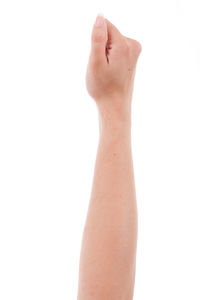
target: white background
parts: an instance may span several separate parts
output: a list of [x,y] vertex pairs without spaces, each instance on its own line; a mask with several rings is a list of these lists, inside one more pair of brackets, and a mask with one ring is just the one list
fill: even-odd
[[94,0],[76,1],[48,0],[20,1],[0,0],[0,300],[27,300],[76,299],[79,255],[83,228],[90,194],[98,137],[98,119],[95,105],[88,95],[85,86],[85,73],[90,47],[90,33],[97,13],[101,12],[117,26],[123,34],[139,40],[142,44],[143,50],[138,64],[133,105],[133,149],[139,216],[139,232],[137,264],[137,274],[134,299],[175,300],[199,300],[200,254],[199,234],[200,222],[200,157],[199,131],[200,127],[200,37],[199,30],[200,26],[198,1],[131,0]]

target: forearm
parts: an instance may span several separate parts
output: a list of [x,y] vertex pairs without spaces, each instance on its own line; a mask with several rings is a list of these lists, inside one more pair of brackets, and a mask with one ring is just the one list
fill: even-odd
[[[121,299],[130,300],[132,296],[135,272],[135,264],[137,233],[137,213],[131,148],[131,122],[130,113],[119,117],[116,113],[108,115],[108,109],[105,116],[102,112],[99,116],[100,128],[99,142],[95,167],[93,183],[89,208],[84,233],[80,264],[81,292],[87,300],[94,299],[110,299]],[[95,298],[87,296],[89,291]],[[84,294],[84,289],[88,292]]]
[[99,114],[99,122],[100,134],[91,195],[87,218],[83,237],[80,264],[78,300],[131,300],[134,286],[137,233],[137,212],[131,147],[131,102],[136,65],[142,47],[137,41],[122,35],[114,25],[102,16],[98,16],[93,27],[91,39],[91,48],[86,75],[86,83],[89,94],[96,102]]

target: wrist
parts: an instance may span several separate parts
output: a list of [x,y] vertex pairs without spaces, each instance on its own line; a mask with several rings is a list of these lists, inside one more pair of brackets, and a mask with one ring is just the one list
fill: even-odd
[[131,121],[131,101],[123,97],[105,97],[96,101],[97,106],[98,110],[99,116],[102,122],[106,122],[121,123],[126,123]]
[[112,109],[112,110],[107,109],[105,110],[99,110],[99,122],[100,136],[105,135],[109,137],[110,138],[118,136],[130,137],[131,135],[131,109],[129,109],[129,111],[120,110],[120,111]]

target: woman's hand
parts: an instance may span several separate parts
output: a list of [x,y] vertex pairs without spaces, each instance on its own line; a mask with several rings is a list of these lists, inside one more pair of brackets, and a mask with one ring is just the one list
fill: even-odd
[[99,15],[96,20],[92,32],[91,51],[87,70],[86,79],[87,88],[89,93],[96,103],[100,113],[100,117],[107,115],[116,115],[120,117],[126,115],[130,115],[134,75],[135,75],[136,65],[141,49],[140,43],[135,40],[123,36],[113,24],[103,17]]

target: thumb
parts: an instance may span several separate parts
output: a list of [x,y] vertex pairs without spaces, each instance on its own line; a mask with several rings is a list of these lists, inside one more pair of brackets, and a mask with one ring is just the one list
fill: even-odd
[[107,30],[107,25],[106,21],[102,15],[98,15],[96,19],[95,23],[93,27],[92,35],[92,39],[91,43],[92,43],[91,49],[91,53],[94,60],[97,61],[106,61],[106,46],[108,37]]

